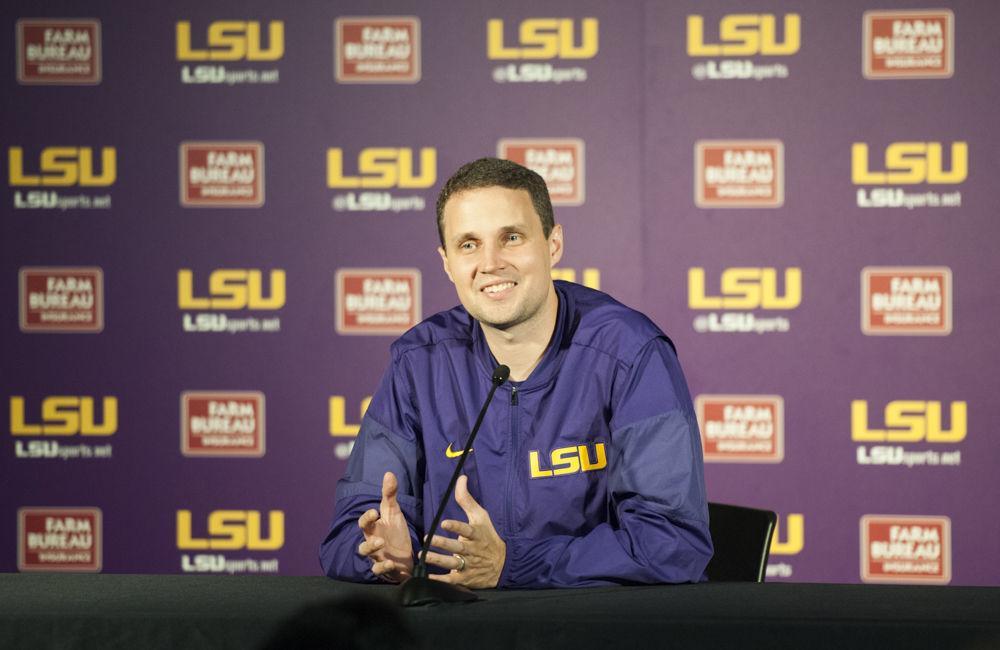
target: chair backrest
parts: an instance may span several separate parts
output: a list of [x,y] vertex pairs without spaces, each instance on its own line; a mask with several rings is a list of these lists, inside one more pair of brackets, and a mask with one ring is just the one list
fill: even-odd
[[771,541],[777,518],[775,512],[731,505],[709,502],[710,532],[714,548],[714,554],[706,570],[709,581],[764,582]]

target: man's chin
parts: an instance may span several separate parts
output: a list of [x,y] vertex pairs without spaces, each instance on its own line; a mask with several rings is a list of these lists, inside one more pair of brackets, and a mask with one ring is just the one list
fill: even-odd
[[472,315],[481,325],[489,327],[496,330],[503,331],[507,330],[521,323],[524,319],[519,314],[503,313],[499,310],[477,309]]

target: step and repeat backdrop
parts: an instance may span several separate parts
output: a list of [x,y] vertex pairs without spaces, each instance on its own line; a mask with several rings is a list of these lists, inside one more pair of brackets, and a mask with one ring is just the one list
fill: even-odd
[[710,499],[776,510],[780,519],[768,569],[769,580],[1000,585],[997,363],[998,214],[999,6],[988,2],[643,1],[613,2],[300,2],[118,3],[94,2],[9,2],[0,11],[2,213],[0,217],[0,396],[6,428],[0,448],[0,571],[316,574],[317,548],[332,515],[333,493],[393,339],[421,319],[458,302],[438,260],[433,201],[441,184],[461,163],[489,154],[516,160],[544,175],[566,235],[566,256],[554,276],[601,289],[650,315],[676,341],[700,419]]

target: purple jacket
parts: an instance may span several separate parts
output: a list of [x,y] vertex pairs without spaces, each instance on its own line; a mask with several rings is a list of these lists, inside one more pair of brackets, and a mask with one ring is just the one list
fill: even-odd
[[[689,393],[671,342],[648,318],[598,291],[557,280],[559,311],[553,340],[526,382],[509,382],[497,390],[464,468],[472,495],[487,510],[508,551],[499,587],[532,588],[699,581],[712,554],[700,439]],[[400,481],[399,502],[410,526],[415,554],[458,460],[448,453],[461,450],[490,388],[495,362],[478,323],[461,306],[431,316],[392,344],[390,364],[364,418],[344,476],[337,485],[334,521],[320,549],[321,566],[329,576],[350,581],[375,581],[369,563],[355,551],[363,538],[356,521],[365,510],[378,507],[383,473],[391,469]],[[443,517],[466,521],[464,514],[452,498]]]

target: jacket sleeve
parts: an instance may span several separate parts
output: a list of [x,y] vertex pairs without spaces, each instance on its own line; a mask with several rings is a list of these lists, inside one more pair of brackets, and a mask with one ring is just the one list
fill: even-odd
[[397,359],[388,368],[363,420],[344,474],[337,485],[333,520],[329,531],[320,547],[320,563],[326,575],[338,579],[359,582],[374,582],[378,580],[370,570],[370,562],[358,555],[357,548],[364,538],[357,522],[361,515],[370,508],[379,508],[383,474],[392,470],[399,482],[398,502],[409,526],[414,552],[419,549],[418,534],[413,522],[420,522],[423,455],[417,434],[419,421],[402,361]]
[[627,371],[615,382],[610,422],[611,436],[608,463],[608,520],[582,536],[555,536],[539,540],[507,538],[507,557],[499,585],[503,587],[568,587],[616,584],[645,584],[695,582],[704,580],[704,572],[713,550],[709,530],[700,435],[682,371],[669,341],[663,336],[647,343]]

